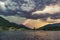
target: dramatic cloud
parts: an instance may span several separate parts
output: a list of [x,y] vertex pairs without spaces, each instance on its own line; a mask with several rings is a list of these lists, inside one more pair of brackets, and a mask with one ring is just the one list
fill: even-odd
[[38,19],[37,20],[29,19],[27,20],[22,24],[28,27],[33,29],[36,28],[36,29],[46,25],[51,23],[49,23],[49,22]]
[[9,10],[14,11],[18,10],[19,8],[18,4],[15,2],[10,0],[6,0],[8,1],[5,1],[5,3],[7,11]]
[[56,4],[55,5],[51,5],[47,6],[42,10],[38,10],[34,12],[32,12],[33,18],[35,17],[38,18],[46,18],[50,17],[54,19],[59,19],[60,17],[60,5]]
[[32,0],[23,0],[26,2],[22,4],[21,8],[23,11],[27,11],[28,12],[34,9],[35,7],[35,2]]
[[[5,19],[9,19],[12,21],[13,21],[14,18],[15,22],[14,20],[15,23],[17,20],[15,20],[15,17],[19,20],[19,18],[22,17],[28,19],[35,19],[33,20],[39,19],[47,21],[48,19],[51,20],[49,19],[56,20],[56,21],[60,20],[60,0],[0,0],[0,15],[4,16]],[[18,15],[19,17],[18,17],[14,15]],[[10,19],[11,18],[12,18],[12,20]],[[50,16],[50,19],[49,18]],[[59,20],[57,20],[57,19],[58,19]]]
[[[31,10],[34,10],[36,6],[34,0],[16,0],[18,1],[14,0],[2,0],[4,1],[1,0],[0,3],[0,8],[1,12],[0,10],[0,15],[3,15],[7,16],[12,15],[16,15],[17,14],[19,16],[24,15],[28,15],[26,14],[33,11]],[[25,17],[27,16],[22,16]],[[21,13],[18,13],[19,12]],[[20,14],[22,15],[19,15]]]
[[33,28],[37,29],[44,26],[49,24],[60,23],[60,19],[51,19],[49,16],[49,19],[48,17],[46,21],[44,20],[38,19],[34,20],[32,19],[28,19],[22,24],[32,29],[35,29]]
[[20,17],[16,15],[14,16],[6,16],[0,15],[2,17],[11,22],[19,24],[23,23],[26,19],[27,18]]
[[34,12],[32,12],[32,15],[37,14],[47,14],[45,13],[51,14],[60,13],[60,5],[56,4],[54,5],[50,5],[45,7],[44,10],[38,10]]
[[6,10],[5,3],[0,1],[0,10],[5,11]]

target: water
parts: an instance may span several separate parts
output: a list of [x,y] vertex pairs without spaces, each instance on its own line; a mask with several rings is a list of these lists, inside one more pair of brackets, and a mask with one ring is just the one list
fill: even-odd
[[0,40],[60,40],[60,31],[34,31],[30,30],[26,31],[27,30],[23,31],[6,31],[0,32]]

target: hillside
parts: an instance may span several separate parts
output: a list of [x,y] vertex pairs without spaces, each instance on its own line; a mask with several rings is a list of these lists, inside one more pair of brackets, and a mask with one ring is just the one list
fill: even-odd
[[23,30],[26,29],[30,29],[25,26],[21,24],[20,25],[10,22],[9,21],[4,19],[5,18],[0,17],[0,30],[8,30],[15,29],[13,30],[19,29]]
[[42,27],[37,30],[51,30],[56,31],[60,31],[60,23],[56,23],[54,24],[49,24]]

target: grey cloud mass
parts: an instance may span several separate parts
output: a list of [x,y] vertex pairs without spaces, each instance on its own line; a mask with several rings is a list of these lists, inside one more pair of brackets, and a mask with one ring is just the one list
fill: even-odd
[[[44,13],[37,14],[34,14],[32,13],[39,10],[42,11],[44,10],[46,6],[54,5],[57,4],[55,5],[60,5],[60,0],[0,0],[0,15],[7,17],[10,16],[9,17],[13,16],[16,17],[15,15],[19,15],[17,16],[29,19],[41,19],[45,20],[49,17],[51,17],[53,19],[60,19],[60,13],[56,13],[52,14],[46,13],[42,14]],[[56,8],[56,10],[57,10],[57,9]],[[32,14],[33,14],[33,15],[32,16]],[[7,19],[8,19],[9,18],[7,18]]]

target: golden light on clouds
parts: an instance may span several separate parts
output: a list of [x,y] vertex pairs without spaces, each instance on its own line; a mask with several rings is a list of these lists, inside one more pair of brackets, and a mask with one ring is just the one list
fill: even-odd
[[51,23],[49,23],[49,22],[38,19],[37,20],[29,19],[27,20],[22,24],[28,27],[29,28],[35,29],[34,28],[35,26],[36,29],[46,25]]
[[[35,26],[36,29],[44,26],[49,24],[60,23],[60,19],[51,19],[51,17],[47,17],[47,19],[46,20],[38,19],[34,20],[32,19],[28,19],[22,24],[28,27],[33,29]],[[47,14],[45,13],[51,14],[60,13],[60,5],[59,4],[56,4],[52,5],[46,6],[44,10],[38,10],[34,12],[32,12],[32,15],[37,14]]]
[[49,16],[46,21],[53,23],[60,23],[60,19],[51,19]]
[[43,14],[47,13],[52,14],[60,12],[60,5],[56,4],[57,5],[52,5],[46,6],[44,10],[40,11],[42,10],[38,10],[34,12],[32,12],[32,15],[37,14]]
[[54,19],[56,20],[49,18],[51,17],[47,18],[47,20],[46,21],[39,19],[35,20],[31,19],[28,19],[22,24],[29,28],[33,29],[36,28],[36,29],[44,26],[49,24],[60,23],[60,19]]

